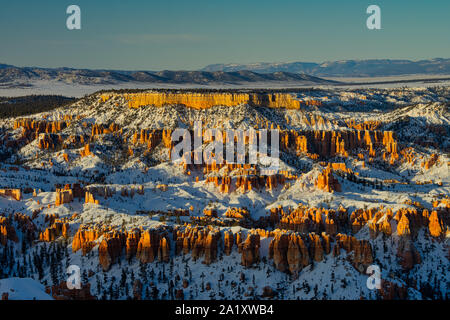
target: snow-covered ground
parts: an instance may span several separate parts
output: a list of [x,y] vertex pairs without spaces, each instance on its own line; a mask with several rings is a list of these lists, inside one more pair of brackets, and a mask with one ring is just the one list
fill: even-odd
[[14,277],[10,278],[0,279],[0,291],[2,294],[7,293],[8,295],[8,300],[53,300],[53,298],[45,292],[45,289],[43,285],[37,281],[30,278],[18,278]]
[[334,85],[323,85],[304,82],[294,82],[286,81],[278,82],[274,81],[268,82],[243,82],[234,84],[226,83],[198,84],[178,84],[127,82],[111,84],[92,84],[88,85],[69,83],[53,80],[34,80],[25,82],[9,83],[0,85],[0,96],[12,97],[30,95],[61,95],[71,97],[82,97],[101,90],[126,89],[236,89],[273,89],[296,88],[304,88],[333,89],[343,87],[347,89],[369,88],[378,89],[391,89],[401,87],[414,88],[419,89],[434,86],[446,86],[450,85],[449,76],[442,75],[438,76],[417,75],[414,76],[376,77],[372,78],[327,78],[327,80],[339,81],[341,83]]

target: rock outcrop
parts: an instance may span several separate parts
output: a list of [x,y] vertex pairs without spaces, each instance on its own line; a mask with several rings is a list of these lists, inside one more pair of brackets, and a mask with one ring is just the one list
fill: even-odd
[[[203,256],[205,257],[202,263],[209,265],[217,259],[218,249],[221,238],[220,230],[212,228],[206,228],[192,227],[189,225],[183,230],[177,230],[174,236],[176,240],[176,253],[184,252],[182,253],[187,255],[190,251],[194,261]],[[225,245],[227,252],[230,252],[234,242],[233,234],[227,232],[225,233],[226,241]]]
[[317,188],[323,190],[327,192],[332,192],[336,191],[338,192],[342,191],[341,186],[338,180],[333,176],[332,171],[330,167],[329,167],[324,170],[319,175],[315,184]]
[[148,93],[126,94],[124,96],[128,101],[130,108],[137,108],[141,106],[154,106],[159,107],[167,105],[183,105],[187,107],[198,109],[207,109],[216,106],[237,106],[241,104],[248,104],[254,106],[274,108],[278,108],[299,109],[301,104],[300,100],[295,100],[292,95],[280,93],[270,94],[256,94],[234,93],[166,93],[150,92]]
[[397,253],[397,257],[399,258],[400,265],[402,266],[403,270],[408,271],[414,267],[414,265],[422,263],[421,262],[421,258],[420,254],[415,247],[412,241],[408,239],[400,239]]
[[441,237],[444,233],[443,228],[439,220],[438,214],[436,210],[433,210],[431,214],[429,220],[429,226],[428,224],[430,235],[434,237]]
[[[163,254],[163,253],[167,255],[167,248],[168,244],[166,239],[164,242],[164,253],[160,248],[162,243],[162,239],[161,232],[157,230],[151,229],[142,233],[138,243],[137,252],[136,257],[143,263],[150,263],[157,259],[159,254]],[[162,257],[164,259],[168,257]]]
[[18,240],[15,229],[12,224],[12,220],[5,217],[0,216],[0,243],[4,246],[6,245],[8,240],[12,241],[17,242]]
[[110,269],[111,265],[115,263],[117,259],[121,256],[123,247],[124,247],[125,238],[123,234],[119,232],[109,232],[111,233],[103,234],[104,238],[100,244],[98,249],[99,259],[99,263],[104,271],[108,271]]
[[72,252],[76,252],[81,249],[84,256],[91,251],[90,250],[95,246],[94,240],[95,241],[103,234],[104,230],[97,228],[91,228],[87,226],[81,226],[75,234],[72,241]]
[[338,234],[336,237],[336,248],[332,249],[335,255],[339,255],[342,248],[348,253],[346,254],[351,254],[352,261],[357,270],[358,270],[362,273],[364,272],[368,265],[372,264],[374,260],[372,248],[370,244],[367,240],[357,240],[355,237],[343,234]]
[[69,238],[69,230],[70,228],[68,223],[66,222],[56,221],[52,226],[47,228],[42,232],[39,235],[39,240],[41,241],[50,242],[55,240],[61,236],[65,238]]
[[74,198],[73,193],[73,191],[69,188],[65,188],[63,189],[57,188],[55,194],[55,206],[59,206],[63,204],[72,202]]
[[82,284],[80,289],[69,289],[66,282],[62,281],[59,285],[54,285],[50,287],[46,287],[46,293],[52,296],[56,300],[96,300],[96,297],[91,294],[90,289],[90,283]]
[[260,243],[260,238],[259,234],[255,234],[249,233],[245,241],[239,243],[238,247],[242,255],[241,258],[241,264],[246,267],[252,266],[254,263],[258,262],[260,257],[259,253]]
[[0,196],[9,197],[10,197],[18,201],[20,201],[22,198],[22,194],[21,189],[0,189]]

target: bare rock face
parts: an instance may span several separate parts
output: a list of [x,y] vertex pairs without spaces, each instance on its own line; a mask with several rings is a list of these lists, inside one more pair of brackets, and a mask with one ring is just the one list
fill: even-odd
[[82,254],[85,255],[90,252],[90,251],[95,245],[94,241],[95,241],[103,234],[103,230],[96,228],[92,228],[85,226],[80,226],[79,230],[75,234],[72,241],[72,251],[75,252],[82,248]]
[[205,216],[210,217],[217,217],[217,211],[214,209],[205,209],[203,212]]
[[154,261],[157,256],[160,243],[160,237],[159,233],[155,230],[146,230],[142,235],[138,243],[137,253],[136,257],[143,263],[150,263]]
[[330,167],[329,167],[324,170],[319,175],[315,184],[317,188],[328,192],[333,192],[335,191],[340,192],[341,190],[341,186],[338,180],[333,177],[332,171]]
[[152,262],[157,258],[163,262],[168,262],[170,258],[170,244],[167,231],[164,229],[149,229],[145,231],[136,228],[129,231],[124,231],[114,230],[110,227],[94,226],[81,226],[73,238],[72,247],[74,253],[82,248],[83,255],[87,254],[98,242],[96,241],[102,236],[104,237],[99,246],[99,262],[104,270],[108,270],[117,260],[125,249],[125,257],[129,260],[136,256],[142,263],[148,263]]
[[55,240],[61,236],[65,237],[63,238],[68,238],[69,234],[69,224],[66,222],[61,222],[61,220],[58,220],[53,223],[51,227],[46,228],[44,231],[39,234],[39,240],[41,241],[50,242]]
[[339,255],[341,249],[344,249],[348,254],[352,253],[352,261],[355,268],[361,272],[364,272],[368,265],[373,264],[373,253],[372,248],[368,240],[357,240],[355,237],[343,234],[338,234],[336,237],[336,246],[333,250],[333,255]]
[[381,224],[380,227],[380,231],[383,232],[386,236],[390,236],[392,233],[392,228],[389,219],[385,219]]
[[6,245],[8,240],[12,241],[17,242],[18,240],[14,227],[12,226],[11,219],[5,218],[7,217],[1,217],[0,215],[0,243],[4,246]]
[[70,235],[70,228],[69,223],[63,223],[62,226],[62,235],[66,240]]
[[218,243],[220,239],[220,232],[216,231],[210,231],[207,236],[205,240],[204,251],[205,249],[205,258],[203,262],[207,265],[211,264],[212,262],[216,260],[217,256],[218,247]]
[[289,238],[289,245],[287,255],[287,260],[291,274],[297,274],[301,269],[309,264],[309,257],[308,250],[303,240],[300,235],[291,234]]
[[19,201],[22,199],[22,194],[21,189],[0,189],[0,196],[9,197]]
[[48,242],[53,241],[57,238],[57,231],[55,227],[48,227],[50,228],[46,228],[45,231],[41,232],[39,235],[39,240],[42,241]]
[[[37,121],[29,119],[20,119],[15,121],[14,122],[14,129],[22,128],[26,131],[33,132],[35,133],[34,137],[40,133],[57,133],[62,130],[66,128],[70,123],[70,121]],[[70,120],[69,118],[64,120]]]
[[276,231],[275,235],[269,246],[269,258],[273,259],[275,267],[282,272],[288,272],[291,274],[297,275],[299,271],[310,263],[308,248],[300,235],[295,233],[290,232],[288,233]]
[[278,228],[291,230],[303,233],[315,232],[319,232],[324,229],[328,234],[333,235],[337,233],[339,225],[345,225],[348,219],[346,209],[340,207],[338,210],[329,210],[321,208],[307,207],[303,205],[300,205],[294,209],[286,208],[288,209],[279,208],[271,209],[271,216],[277,216],[281,218],[277,219],[273,219],[275,221],[279,220]]
[[414,266],[414,265],[422,263],[421,262],[421,258],[420,254],[415,247],[412,241],[408,239],[400,239],[397,253],[397,257],[399,258],[400,265],[402,266],[403,270],[407,271],[411,270]]
[[339,246],[340,249],[344,249],[347,253],[350,253],[355,248],[356,244],[356,238],[352,236],[344,234],[338,234],[336,237],[336,242]]
[[[361,148],[367,151],[370,157],[375,157],[378,148],[384,148],[383,158],[391,164],[400,157],[397,152],[397,141],[396,143],[394,132],[390,131],[381,131],[375,130],[376,126],[368,125],[363,131],[361,126],[348,124],[348,126],[357,130],[339,131],[328,131],[314,130],[303,135],[306,138],[292,139],[296,144],[297,150],[308,151],[313,150],[317,153],[307,153],[307,155],[313,158],[319,155],[327,158],[339,155],[347,158],[352,151]],[[312,125],[325,121],[320,116],[317,120],[313,118],[306,120],[305,124]]]
[[158,250],[158,257],[161,262],[169,262],[170,258],[170,244],[168,239],[164,236],[160,239],[160,242]]
[[193,234],[193,237],[191,237],[191,246],[192,250],[191,254],[194,261],[196,260],[203,255],[205,242],[206,241],[207,231],[202,229],[203,230],[198,230],[197,234]]
[[365,271],[367,267],[373,263],[373,256],[372,249],[370,243],[366,240],[357,240],[355,243],[353,262],[357,269],[363,272]]
[[428,224],[430,235],[434,237],[440,237],[444,234],[443,229],[439,220],[438,214],[436,210],[433,210],[431,214],[429,220],[429,226]]
[[296,240],[293,241],[290,239],[287,252],[287,261],[289,268],[289,272],[292,274],[297,274],[302,268],[301,253],[300,248]]
[[377,224],[378,220],[382,217],[381,209],[376,208],[364,209],[360,208],[353,211],[350,217],[352,232],[355,233],[359,232],[366,224],[368,224],[371,237],[375,238],[378,233],[379,229]]
[[140,231],[139,229],[135,229],[126,234],[127,239],[126,240],[126,259],[128,260],[135,256],[137,252],[139,242],[140,238]]
[[[217,259],[218,248],[221,240],[221,234],[219,229],[210,226],[206,227],[193,227],[189,225],[176,231],[174,234],[176,245],[176,254],[180,253],[181,251],[185,254],[191,253],[191,255],[194,261],[198,259],[202,256],[204,256],[202,263],[209,265]],[[234,241],[233,233],[225,231],[224,234],[224,250],[230,254]]]
[[232,232],[225,231],[224,234],[224,251],[225,255],[230,255],[234,244],[234,236]]
[[85,193],[85,203],[99,204],[99,200],[94,198],[94,196],[91,192],[87,191]]
[[406,214],[402,214],[397,226],[397,232],[399,236],[410,236],[411,234],[410,223],[408,217],[407,218]]
[[99,254],[99,263],[102,267],[104,271],[108,271],[110,269],[111,265],[115,263],[117,259],[122,253],[123,246],[125,241],[123,233],[113,232],[104,235],[105,239],[101,243],[98,250]]
[[55,206],[59,206],[63,204],[72,202],[74,198],[73,193],[73,192],[70,188],[70,186],[66,186],[64,189],[58,188],[56,188],[55,205]]
[[250,215],[250,214],[248,210],[249,209],[243,208],[229,207],[225,213],[225,216],[231,218],[244,219],[249,217]]
[[[399,236],[406,237],[415,238],[422,227],[426,227],[430,230],[430,234],[438,235],[443,233],[441,233],[443,229],[440,223],[439,218],[437,212],[430,215],[428,209],[404,208],[400,208],[396,213],[394,220],[398,221],[397,228],[397,232]],[[406,204],[412,204],[416,206],[421,205],[418,203],[413,203],[410,201]],[[431,230],[430,227],[430,223],[433,218],[433,223],[431,223]]]
[[311,255],[314,260],[318,262],[322,261],[324,256],[324,252],[320,236],[316,234],[312,233],[309,234],[311,248],[310,246],[311,251]]
[[[272,258],[274,262],[276,268],[284,273],[288,269],[288,265],[287,254],[290,243],[289,242],[289,238],[288,234],[284,233],[277,233],[272,241],[269,246],[269,258]],[[293,249],[291,247],[291,253],[292,257],[294,256]]]
[[337,225],[334,220],[334,219],[331,218],[331,219],[327,217],[326,221],[325,222],[325,232],[328,234],[333,236],[337,234],[338,228],[337,230]]
[[[221,177],[215,176],[210,176],[205,179],[205,183],[214,183],[221,193],[229,193],[232,189],[244,193],[254,189],[270,191],[280,185],[285,185],[286,177],[281,174],[275,174],[267,176],[263,176],[259,177],[254,175],[255,167],[246,168],[249,165],[235,164],[222,164],[218,165],[212,164],[214,165],[206,165],[204,169],[204,174],[214,171],[216,172],[220,169],[225,167],[229,171],[236,169],[241,170],[242,174],[235,179],[225,176]],[[244,219],[249,217],[249,213],[247,209],[243,208],[230,208],[225,214],[225,216],[240,219]],[[204,212],[206,216],[210,216],[215,212],[208,210]],[[192,165],[183,164],[185,170]],[[289,178],[293,179],[296,178],[292,176]],[[235,182],[233,186],[232,182]]]
[[440,157],[436,154],[432,154],[429,159],[421,163],[421,166],[426,170],[428,170],[435,165],[439,158]]
[[241,264],[246,267],[248,267],[259,261],[260,238],[259,234],[248,234],[247,239],[239,244],[242,253],[241,260]]
[[151,105],[159,107],[169,104],[180,104],[190,108],[199,109],[207,109],[217,105],[224,106],[236,106],[244,103],[257,106],[264,106],[272,108],[283,108],[300,109],[300,101],[296,100],[289,94],[279,93],[267,95],[268,94],[252,94],[240,93],[236,94],[226,93],[185,93],[181,94],[167,93],[137,93],[135,94],[126,94],[125,97],[129,102],[129,108],[139,108],[140,106]]
[[80,151],[80,156],[83,157],[92,156],[93,154],[90,149],[90,145],[88,144],[86,144],[83,149],[83,150]]

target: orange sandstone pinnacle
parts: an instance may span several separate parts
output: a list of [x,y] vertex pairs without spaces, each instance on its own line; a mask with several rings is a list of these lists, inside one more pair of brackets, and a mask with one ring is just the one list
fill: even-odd
[[429,229],[431,236],[435,237],[439,237],[443,235],[443,229],[441,226],[437,212],[438,211],[432,211],[432,212],[429,219]]
[[20,201],[22,198],[22,194],[21,189],[0,189],[0,196],[9,197],[10,197],[18,201]]
[[341,190],[341,186],[337,179],[335,179],[332,173],[332,171],[330,167],[329,167],[322,171],[322,172],[318,177],[315,183],[316,187],[319,189],[329,192],[333,192],[335,191],[340,192]]

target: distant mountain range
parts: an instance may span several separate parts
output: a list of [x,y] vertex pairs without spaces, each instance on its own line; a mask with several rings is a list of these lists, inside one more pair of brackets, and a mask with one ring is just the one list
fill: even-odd
[[100,70],[64,68],[19,67],[6,64],[0,64],[0,88],[23,88],[39,86],[38,81],[56,82],[71,86],[75,84],[88,86],[95,85],[122,85],[134,86],[134,84],[154,85],[253,85],[259,83],[267,84],[307,86],[322,85],[338,85],[343,83],[322,78],[324,77],[378,77],[416,75],[450,75],[450,59],[439,59],[415,61],[403,60],[352,60],[318,63],[303,62],[279,63],[229,64],[218,64],[210,65],[198,71],[137,71],[115,70]]
[[279,63],[263,63],[241,64],[217,64],[209,65],[201,70],[203,71],[218,71],[233,72],[241,70],[247,70],[258,73],[272,73],[276,72],[303,73],[319,77],[375,77],[423,74],[431,75],[450,74],[450,59],[435,58],[437,59],[415,61],[405,60],[376,59],[370,60],[350,60],[326,62],[321,63],[303,62]]
[[258,73],[251,71],[243,70],[227,72],[221,71],[161,71],[157,72],[151,71],[130,71],[108,70],[96,70],[82,69],[60,68],[18,67],[12,65],[0,64],[0,86],[6,86],[19,83],[22,84],[32,83],[37,80],[59,81],[68,84],[81,84],[85,85],[106,84],[116,84],[132,82],[145,83],[168,84],[209,84],[213,83],[232,84],[266,82],[285,82],[303,84],[331,84],[335,82],[304,74],[286,72],[282,71],[270,73]]

